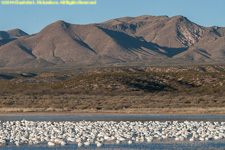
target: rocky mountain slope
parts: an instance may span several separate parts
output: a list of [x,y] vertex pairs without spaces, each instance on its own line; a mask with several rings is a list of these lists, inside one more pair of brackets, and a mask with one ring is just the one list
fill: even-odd
[[[213,62],[225,62],[225,27],[205,27],[197,25],[186,18],[182,16],[175,16],[170,18],[166,16],[148,16],[133,17],[127,17],[110,20],[102,23],[83,25],[70,24],[63,21],[58,21],[49,25],[36,34],[23,36],[19,38],[17,34],[7,36],[8,39],[13,38],[18,38],[1,46],[0,47],[0,68],[25,68],[64,67],[110,66],[115,65],[147,65],[156,64],[159,62],[171,62],[179,64],[184,64],[188,62],[204,63]],[[0,39],[7,38],[0,31]]]

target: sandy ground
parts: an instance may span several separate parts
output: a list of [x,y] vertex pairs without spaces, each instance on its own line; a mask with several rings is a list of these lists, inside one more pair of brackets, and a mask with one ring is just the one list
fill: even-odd
[[62,109],[48,109],[36,108],[32,109],[24,108],[0,108],[0,114],[3,115],[21,115],[25,114],[34,115],[74,115],[78,114],[83,115],[98,114],[115,115],[134,114],[132,115],[139,114],[150,114],[179,115],[225,115],[225,107],[214,107],[206,108],[193,107],[189,108],[151,108],[145,109],[147,108],[139,109],[132,109],[112,110],[80,110],[66,111]]

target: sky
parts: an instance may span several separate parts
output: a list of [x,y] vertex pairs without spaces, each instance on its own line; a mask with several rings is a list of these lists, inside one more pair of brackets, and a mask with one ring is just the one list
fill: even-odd
[[[63,20],[69,23],[76,24],[81,24],[98,23],[106,21],[112,19],[129,16],[134,17],[144,15],[151,15],[155,16],[166,15],[170,17],[178,15],[182,15],[186,17],[193,22],[206,27],[213,26],[225,27],[225,0],[96,0],[97,4],[95,5],[6,5],[0,4],[0,31],[4,31],[17,28],[21,29],[26,32],[30,34],[36,33],[40,31],[49,24],[59,20]],[[1,2],[4,0],[0,0]]]

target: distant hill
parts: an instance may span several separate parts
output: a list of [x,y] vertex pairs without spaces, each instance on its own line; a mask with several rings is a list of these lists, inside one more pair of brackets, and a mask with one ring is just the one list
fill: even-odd
[[0,41],[5,40],[14,39],[9,42],[0,45],[0,68],[33,68],[56,67],[82,67],[93,66],[138,65],[148,65],[162,63],[167,64],[171,63],[184,64],[192,62],[197,63],[214,63],[216,62],[225,63],[225,27],[203,27],[192,22],[185,17],[181,16],[175,16],[170,18],[167,16],[146,16],[128,17],[113,19],[102,23],[83,25],[70,24],[63,21],[57,21],[47,26],[38,33],[32,35],[28,35],[21,30],[0,32]]
[[28,35],[28,34],[23,31],[19,29],[15,29],[11,30],[5,31],[0,31],[0,46],[1,46],[20,37]]

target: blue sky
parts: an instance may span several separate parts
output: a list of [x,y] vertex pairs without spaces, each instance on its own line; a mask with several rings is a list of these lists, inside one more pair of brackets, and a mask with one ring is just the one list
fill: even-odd
[[185,16],[190,20],[200,25],[207,26],[212,26],[216,25],[225,27],[225,0],[97,0],[97,5],[71,5],[73,6],[65,5],[4,5],[0,4],[0,31],[8,30],[16,28],[19,28],[26,32],[30,34],[37,33],[47,25],[54,22],[58,20],[63,20],[70,23],[75,24],[80,24],[97,23],[105,21],[110,19],[128,16],[136,17],[142,15],[168,15],[169,17],[177,15],[181,15]]

